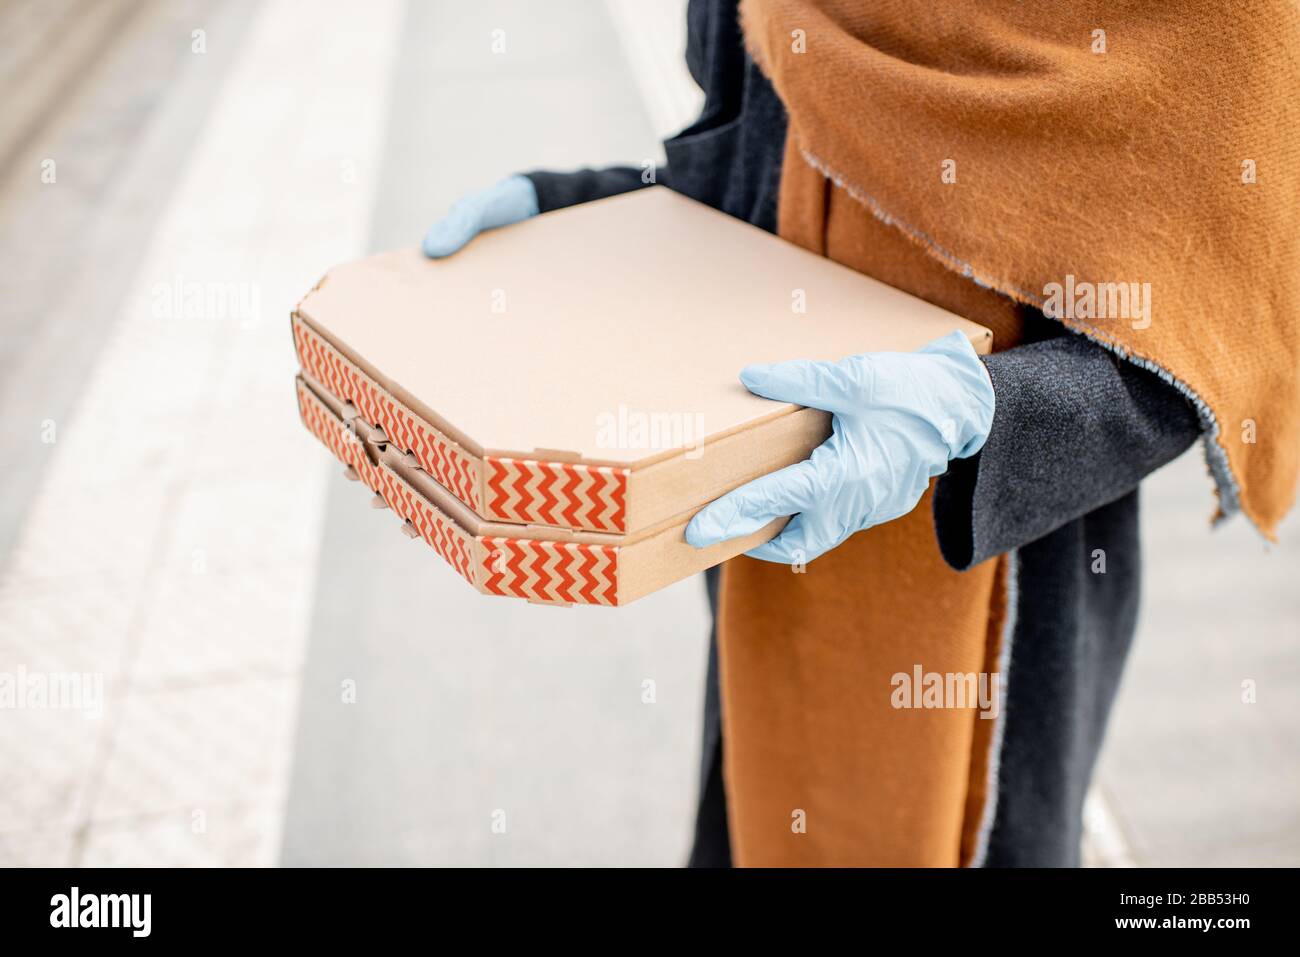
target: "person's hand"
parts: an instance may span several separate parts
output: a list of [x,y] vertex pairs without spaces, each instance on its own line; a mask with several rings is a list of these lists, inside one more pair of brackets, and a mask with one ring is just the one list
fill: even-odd
[[797,361],[746,366],[739,378],[756,395],[832,412],[833,433],[808,459],[762,477],[723,495],[695,515],[684,533],[688,543],[698,548],[753,533],[779,516],[794,516],[778,536],[748,552],[751,557],[793,565],[812,560],[841,543],[853,533],[904,515],[917,505],[931,478],[946,471],[950,459],[972,456],[983,446],[992,425],[995,399],[991,379],[964,334],[956,331],[912,353],[868,353],[833,362]]
[[507,178],[490,187],[462,197],[443,218],[431,226],[424,238],[422,246],[424,254],[431,258],[442,258],[457,251],[482,231],[518,222],[538,214],[539,210],[537,194],[532,181],[526,176],[516,175]]

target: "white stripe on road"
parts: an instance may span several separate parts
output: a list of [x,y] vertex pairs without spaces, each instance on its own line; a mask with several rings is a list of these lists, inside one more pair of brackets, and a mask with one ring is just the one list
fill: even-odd
[[1100,786],[1095,783],[1086,796],[1083,812],[1083,857],[1085,866],[1117,868],[1131,868],[1137,866],[1122,829],[1108,799]]
[[662,139],[674,135],[695,120],[703,106],[704,96],[685,65],[685,50],[687,35],[685,4],[648,4],[635,0],[605,0],[610,19],[619,38],[631,73],[636,82],[656,135]]
[[115,325],[68,422],[33,423],[33,442],[55,437],[55,452],[0,582],[0,673],[103,675],[103,717],[33,706],[6,712],[0,722],[0,863],[272,864],[276,859],[301,664],[311,611],[327,464],[296,421],[287,312],[328,266],[364,251],[402,9],[400,0],[316,3],[280,1],[260,7],[117,315],[85,318]]

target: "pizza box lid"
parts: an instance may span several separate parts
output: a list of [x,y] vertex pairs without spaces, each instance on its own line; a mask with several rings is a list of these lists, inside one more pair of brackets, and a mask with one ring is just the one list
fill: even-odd
[[[828,415],[751,395],[737,378],[745,364],[802,358],[833,359],[868,351],[909,351],[958,329],[984,354],[992,347],[990,330],[662,187],[652,187],[546,214],[483,234],[446,260],[428,260],[415,247],[386,252],[333,268],[296,308],[294,333],[305,371],[336,392],[373,390],[374,396],[342,395],[401,445],[425,444],[400,422],[385,420],[385,402],[425,429],[434,451],[407,448],[433,476],[485,519],[625,533],[693,510],[751,478],[805,457],[829,432]],[[585,502],[573,503],[604,479],[617,487]],[[455,466],[437,470],[444,451]]]

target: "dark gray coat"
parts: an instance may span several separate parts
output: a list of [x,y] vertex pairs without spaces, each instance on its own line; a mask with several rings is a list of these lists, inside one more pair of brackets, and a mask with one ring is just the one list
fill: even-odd
[[[1076,865],[1079,858],[1082,805],[1136,623],[1139,594],[1138,484],[1145,476],[1182,453],[1199,435],[1198,417],[1188,401],[1160,378],[1034,314],[1025,314],[1026,327],[1034,341],[986,358],[998,400],[991,434],[979,455],[956,462],[939,481],[934,499],[935,528],[943,555],[960,570],[1002,553],[1011,553],[1014,570],[1014,613],[1003,676],[1006,700],[995,758],[996,797],[987,814],[977,863],[992,865]],[[668,162],[659,182],[773,232],[786,126],[785,110],[769,83],[743,51],[734,0],[691,0],[687,62],[707,98],[698,121],[665,144]],[[692,865],[721,867],[730,863],[721,768],[721,744],[715,640],[711,648],[705,711],[703,777]],[[641,170],[617,168],[531,175],[544,211],[641,187]],[[716,574],[707,578],[711,602],[716,594]]]

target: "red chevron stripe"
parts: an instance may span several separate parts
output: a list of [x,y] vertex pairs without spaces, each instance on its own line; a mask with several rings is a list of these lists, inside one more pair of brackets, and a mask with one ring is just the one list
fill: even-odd
[[596,562],[594,555],[584,546],[579,545],[578,550],[582,560],[579,571],[586,583],[579,590],[579,594],[586,603],[593,604],[599,603],[595,593],[597,581],[593,573]]
[[525,592],[527,597],[538,599],[545,599],[545,594],[541,590],[548,577],[543,566],[547,557],[545,548],[536,543],[530,543],[523,549],[526,553],[527,559],[524,568],[528,575],[537,579],[532,583],[525,581],[520,583],[521,592]]
[[427,503],[398,476],[384,469],[381,473],[385,487],[390,490],[394,503],[394,511],[412,523],[419,531],[423,539],[464,578],[473,583],[469,562],[468,547],[464,534]]
[[[489,470],[488,492],[483,513],[485,517],[518,522],[535,521],[568,528],[621,532],[626,530],[626,489],[628,470],[534,460],[523,460],[486,456],[484,460]],[[539,479],[536,492],[529,492],[527,484]],[[585,491],[578,492],[585,476],[591,484]],[[510,501],[512,495],[519,499],[513,505]]]
[[539,462],[535,465],[544,474],[544,479],[540,487],[542,501],[538,504],[538,513],[548,524],[555,525],[557,521],[553,510],[560,501],[551,490],[561,477],[563,466],[556,464]]
[[393,414],[391,404],[385,396],[377,396],[377,416],[373,421],[383,429],[385,437],[395,445],[402,445],[399,434],[400,430]]
[[400,429],[404,451],[408,450],[414,454],[415,450],[421,443],[420,431],[416,427],[412,419],[399,407],[394,411],[395,419]]
[[601,549],[608,561],[605,570],[601,573],[603,585],[598,590],[601,603],[609,605],[617,605],[617,548]]
[[602,529],[606,526],[601,519],[601,514],[604,510],[604,499],[600,496],[608,482],[599,468],[588,468],[591,478],[591,487],[586,492],[589,500],[585,502],[588,507],[588,517],[581,527]]
[[453,455],[451,459],[451,465],[449,477],[450,481],[450,486],[463,501],[475,502],[477,498],[470,477],[471,471],[463,456]]
[[501,552],[498,539],[483,538],[486,548],[484,559],[484,567],[488,575],[483,584],[485,589],[493,594],[504,595],[505,593],[502,587],[503,574],[501,570],[502,563],[499,559]]
[[500,585],[500,594],[518,596],[518,562],[522,556],[516,555],[511,539],[498,539],[498,546],[499,550],[494,562],[499,567],[501,576]]
[[436,521],[435,534],[439,542],[438,551],[459,573],[461,570],[459,564],[459,555],[455,547],[455,539],[444,526],[441,521]]
[[446,535],[441,523],[435,515],[422,503],[416,503],[416,510],[420,520],[416,525],[426,542],[440,555],[450,563],[450,553],[446,545]]
[[579,503],[576,494],[576,489],[580,481],[580,474],[578,469],[571,465],[562,465],[564,482],[558,492],[561,499],[568,503],[561,511],[561,518],[571,527],[578,527],[576,513]]
[[431,524],[430,536],[434,541],[434,547],[443,558],[454,567],[457,567],[456,556],[452,544],[452,538],[449,532],[445,527],[443,522],[431,513],[426,513]]
[[515,572],[516,577],[512,583],[512,592],[519,597],[530,597],[527,588],[527,578],[531,571],[531,564],[534,556],[531,544],[522,540],[510,539],[510,547],[518,556],[516,561]]
[[448,563],[456,567],[456,563],[451,545],[451,536],[441,520],[427,509],[421,509],[429,525],[428,538],[435,549]]
[[[485,582],[485,589],[496,594],[511,595],[541,601],[553,601],[555,596],[568,602],[612,605],[617,603],[615,574],[616,570],[617,548],[521,539],[483,539],[489,548],[488,568],[493,569],[502,564],[511,573],[508,579],[497,581],[495,574]],[[599,574],[594,569],[601,557],[608,558],[607,571]],[[494,557],[499,554],[510,554],[509,561],[497,562]],[[555,560],[555,572],[547,570],[547,563]],[[536,578],[535,584],[526,584],[528,578]]]
[[609,526],[611,530],[625,531],[626,517],[625,503],[627,483],[627,470],[611,471],[611,479],[613,483],[613,490],[611,496],[615,504],[615,509],[610,519]]
[[405,520],[409,515],[409,510],[403,501],[399,490],[385,472],[381,470],[379,474],[380,480],[379,492],[395,513]]
[[511,490],[520,498],[515,507],[517,516],[524,518],[528,518],[534,498],[526,487],[526,482],[532,477],[531,471],[518,461],[513,461],[513,465],[516,470],[514,479],[511,485]]
[[452,461],[452,457],[448,449],[444,446],[440,444],[435,448],[439,480],[446,486],[453,487],[455,483],[451,480],[453,470]]
[[617,605],[619,601],[619,551],[614,547],[601,547],[601,554],[608,560],[601,575],[602,587],[596,590],[603,605]]
[[[480,509],[474,473],[474,461],[461,454],[435,430],[428,429],[421,421],[295,316],[292,326],[297,354],[303,369],[343,401],[352,403],[366,420],[380,427],[390,440],[415,454],[422,467],[473,509]],[[419,448],[417,437],[424,438],[423,447]]]
[[445,486],[450,485],[449,480],[449,467],[448,457],[445,449],[439,445],[434,447],[432,460],[431,464],[433,469],[432,474]]
[[519,540],[511,539],[503,539],[503,544],[507,551],[512,557],[505,562],[506,569],[512,574],[513,578],[510,584],[516,593],[520,593],[520,582],[523,576],[520,565],[526,557],[522,544]]
[[612,606],[618,606],[618,594],[617,583],[619,548],[614,546],[600,546],[601,554],[608,559],[605,571],[602,574],[606,583],[601,596],[605,603]]
[[512,552],[508,539],[500,539],[498,545],[498,550],[494,561],[499,571],[501,595],[511,595],[513,586],[518,571],[511,568]]
[[449,450],[440,443],[434,446],[434,456],[431,464],[433,469],[432,473],[443,486],[456,491],[455,486],[451,479],[451,461]]
[[577,601],[573,594],[573,586],[577,583],[577,579],[570,573],[569,567],[573,562],[575,556],[572,548],[564,548],[564,559],[558,566],[559,576],[559,582],[556,587],[557,592],[568,601],[573,602]]
[[443,518],[396,474],[373,466],[360,446],[359,440],[344,428],[335,415],[300,382],[297,390],[300,415],[308,429],[342,462],[353,467],[362,481],[385,500],[395,513],[418,530],[422,538],[462,576],[473,584],[470,550],[467,538],[459,528]]
[[[293,330],[296,351],[304,369],[343,400],[352,403],[362,417],[382,428],[387,438],[413,454],[421,467],[467,505],[486,517],[510,521],[537,521],[580,529],[626,532],[626,497],[629,470],[489,456],[479,460],[464,453],[381,389],[378,385],[295,316]],[[476,470],[481,464],[490,468],[486,494],[480,491]],[[590,480],[590,488],[581,496],[577,491],[585,474]],[[528,483],[539,478],[536,494],[528,490]],[[518,498],[513,507],[507,504],[512,495]]]
[[488,483],[488,487],[493,494],[489,507],[490,513],[489,517],[502,517],[503,505],[507,494],[502,484],[508,473],[500,460],[493,457],[489,457],[485,460],[492,471],[492,475]]
[[462,494],[462,499],[477,509],[481,511],[474,483],[474,475],[471,462],[464,456],[457,456],[455,464],[459,481],[459,490]]

